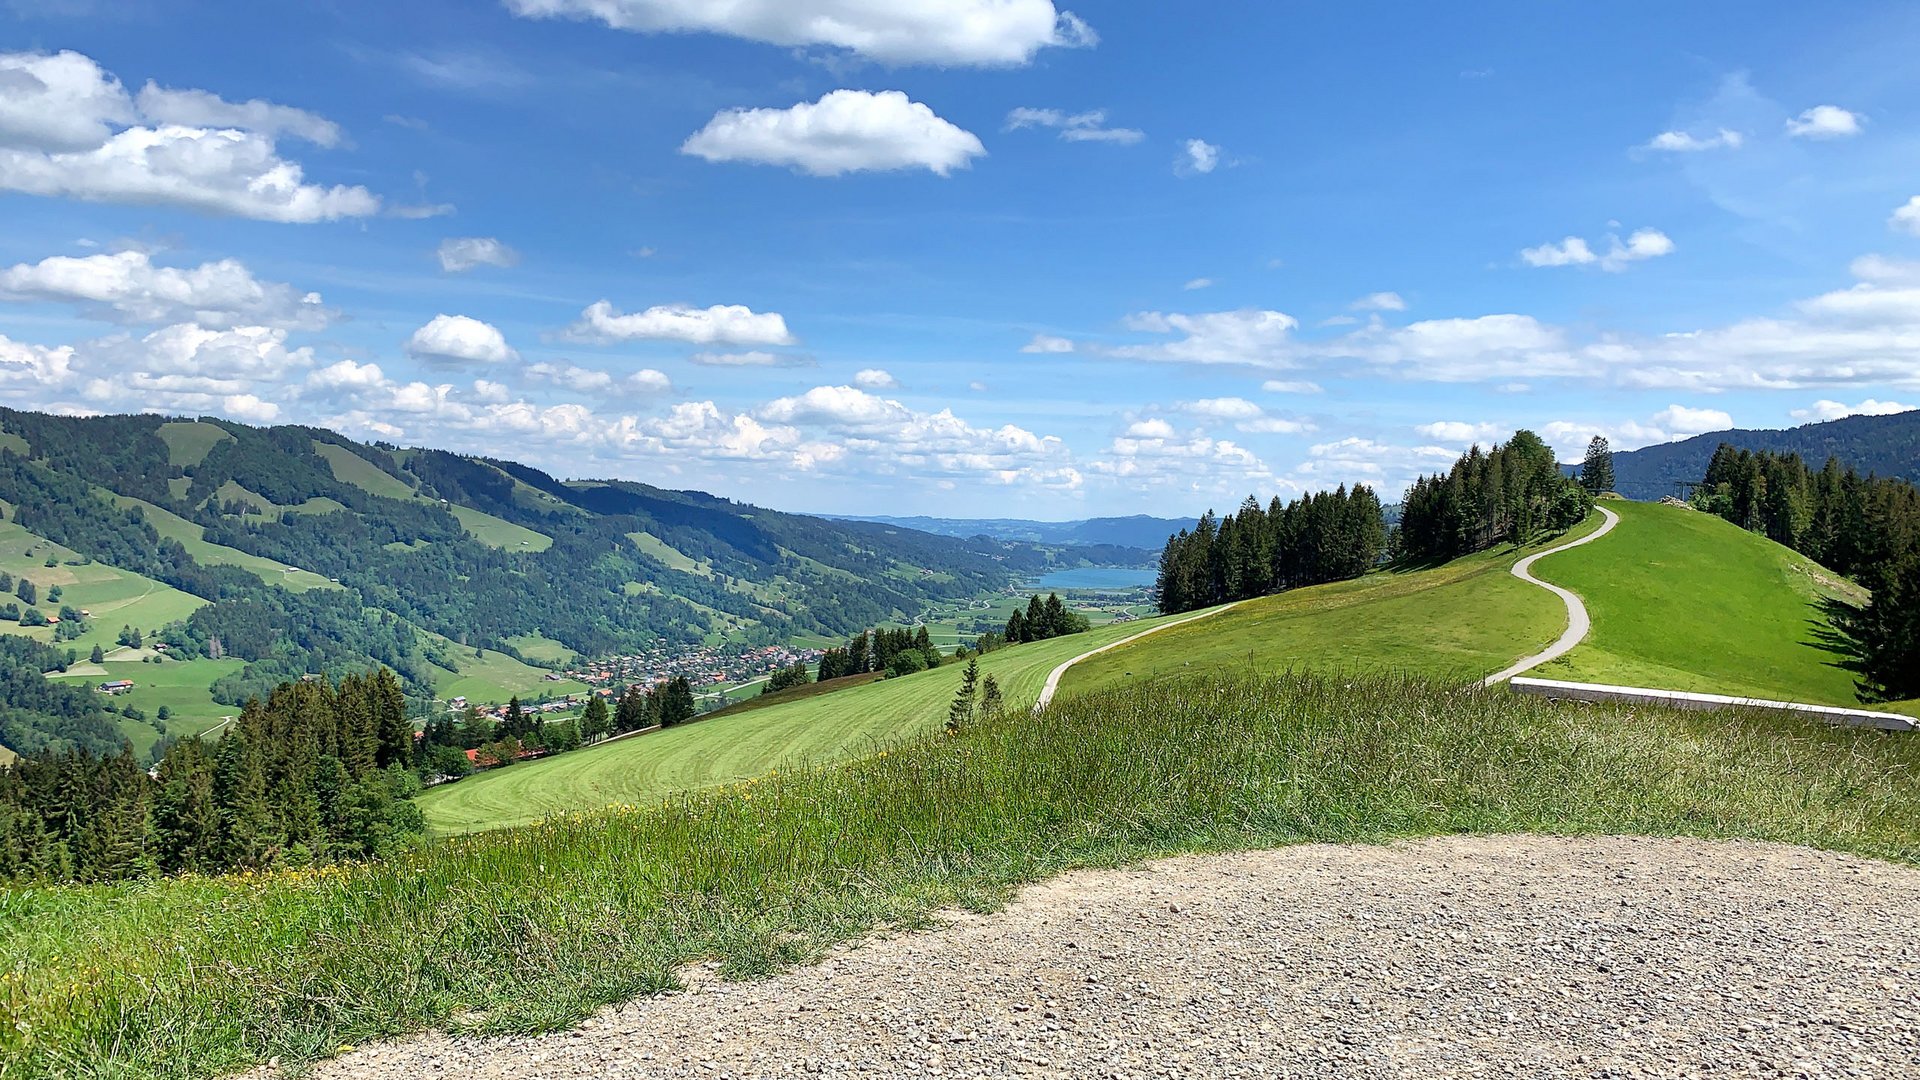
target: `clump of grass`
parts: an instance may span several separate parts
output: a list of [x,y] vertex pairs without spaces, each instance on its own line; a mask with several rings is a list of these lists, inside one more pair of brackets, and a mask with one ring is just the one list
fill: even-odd
[[880,926],[917,925],[940,906],[994,907],[1023,883],[1070,867],[1110,865],[1153,855],[1318,841],[1378,841],[1456,832],[1641,833],[1776,840],[1920,861],[1920,742],[1753,715],[1687,714],[1642,708],[1567,708],[1498,691],[1460,691],[1409,679],[1288,675],[1143,684],[900,744],[846,766],[786,771],[726,788],[449,840],[393,863],[311,873],[0,891],[0,1075],[162,1077],[216,1075],[273,1057],[297,1063],[375,1038],[452,1022],[501,1032],[563,1026],[603,1004],[670,986],[680,964],[716,957],[734,977],[771,971]]

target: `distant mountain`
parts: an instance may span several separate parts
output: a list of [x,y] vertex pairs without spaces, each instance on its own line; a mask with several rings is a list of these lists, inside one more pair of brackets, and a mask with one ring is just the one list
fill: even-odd
[[1017,519],[975,519],[916,516],[902,517],[852,515],[840,516],[824,515],[835,519],[877,522],[957,538],[984,536],[994,539],[1056,545],[1107,545],[1136,549],[1156,555],[1169,537],[1180,529],[1192,526],[1193,520],[1159,518],[1143,515],[1093,518],[1073,521],[1051,522]]
[[1857,416],[1785,429],[1737,429],[1700,435],[1690,439],[1613,454],[1617,492],[1632,499],[1650,500],[1680,493],[1682,482],[1700,482],[1714,451],[1724,442],[1745,450],[1798,454],[1817,470],[1830,456],[1862,472],[1914,481],[1920,478],[1920,410],[1881,416]]
[[516,462],[355,441],[318,427],[255,427],[212,417],[183,421],[154,415],[75,418],[0,408],[0,573],[39,585],[35,596],[5,597],[17,609],[45,606],[45,624],[0,619],[0,631],[26,633],[85,656],[96,644],[112,651],[124,622],[165,646],[173,660],[205,659],[214,699],[236,705],[288,678],[385,664],[422,696],[490,652],[526,660],[568,652],[590,655],[693,643],[772,644],[801,636],[834,637],[917,615],[933,603],[973,597],[1051,568],[1112,562],[1114,550],[1058,541],[945,536],[895,525],[781,513],[702,493],[616,480],[565,481]]

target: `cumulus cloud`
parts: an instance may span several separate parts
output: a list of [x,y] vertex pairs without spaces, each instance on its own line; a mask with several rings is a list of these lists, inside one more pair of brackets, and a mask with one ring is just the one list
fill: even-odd
[[1130,330],[1142,333],[1184,335],[1175,341],[1106,348],[1105,354],[1122,359],[1180,363],[1242,365],[1256,367],[1291,367],[1294,352],[1290,335],[1299,323],[1287,314],[1270,310],[1243,309],[1234,311],[1189,314],[1149,312],[1130,315],[1123,324]]
[[1654,415],[1654,423],[1679,437],[1689,436],[1715,431],[1731,429],[1735,424],[1729,413],[1715,409],[1693,408],[1675,404],[1667,407]]
[[1806,408],[1792,410],[1791,415],[1794,419],[1809,422],[1825,422],[1858,415],[1873,416],[1890,415],[1914,410],[1917,406],[1891,401],[1884,401],[1870,398],[1857,404],[1850,405],[1837,401],[1825,399],[1818,400]]
[[0,333],[0,391],[16,390],[28,387],[50,387],[64,384],[72,373],[74,350],[71,346],[47,347],[15,341]]
[[1093,110],[1077,113],[1068,113],[1060,109],[1020,107],[1010,111],[1005,122],[1005,130],[1011,131],[1029,128],[1054,129],[1061,140],[1079,142],[1103,142],[1124,145],[1136,144],[1145,138],[1145,133],[1137,129],[1107,127],[1105,110]]
[[1021,352],[1031,354],[1066,354],[1075,352],[1075,343],[1068,338],[1044,334],[1035,334],[1028,344],[1022,347]]
[[440,314],[414,332],[404,348],[409,356],[430,362],[498,364],[516,360],[519,356],[507,343],[502,332],[490,324],[462,315]]
[[1074,14],[1057,10],[1051,0],[917,0],[913,3],[876,3],[871,0],[732,0],[724,5],[688,0],[507,0],[509,8],[522,16],[591,19],[617,29],[639,32],[707,32],[789,47],[823,46],[885,63],[990,66],[1023,65],[1045,47],[1090,47],[1098,41],[1095,32]]
[[1889,220],[1889,225],[1894,229],[1920,237],[1920,195],[1916,195],[1894,211]]
[[788,166],[813,176],[837,176],[851,172],[924,168],[943,177],[987,152],[979,139],[898,91],[835,90],[813,103],[801,103],[786,109],[738,109],[721,112],[683,144],[681,152],[712,162],[742,162]]
[[1442,382],[1466,382],[1515,376],[1576,375],[1586,369],[1567,348],[1563,332],[1523,314],[1499,314],[1476,317],[1426,320],[1398,328],[1368,327],[1316,348],[1321,355],[1355,357],[1406,378]]
[[1474,423],[1455,421],[1439,421],[1415,426],[1414,430],[1424,437],[1451,445],[1466,445],[1496,440],[1503,433],[1497,424],[1485,423]]
[[1801,138],[1824,139],[1844,138],[1859,134],[1863,129],[1865,117],[1845,109],[1831,105],[1819,105],[1803,111],[1798,117],[1789,119],[1786,123],[1786,129],[1789,136]]
[[518,264],[520,257],[517,251],[496,238],[486,237],[447,238],[439,245],[436,254],[443,271],[454,273],[463,272],[482,266],[509,268]]
[[1710,135],[1700,136],[1688,132],[1673,130],[1663,132],[1655,136],[1645,145],[1645,149],[1667,152],[1691,153],[1722,149],[1739,149],[1744,143],[1746,138],[1739,132],[1722,128]]
[[1162,420],[1150,419],[1133,423],[1124,434],[1114,438],[1099,458],[1087,464],[1089,473],[1136,490],[1158,488],[1230,498],[1236,501],[1248,490],[1272,489],[1277,483],[1274,471],[1255,453],[1229,439],[1217,439],[1199,432],[1183,436]]
[[1208,174],[1214,171],[1221,162],[1221,147],[1199,139],[1186,139],[1182,145],[1182,151],[1175,163],[1175,171],[1182,175]]
[[1396,292],[1386,291],[1372,293],[1358,299],[1349,305],[1352,310],[1375,311],[1404,311],[1407,307],[1405,300]]
[[1186,291],[1195,291],[1212,287],[1215,283],[1212,279],[1204,277],[1198,277],[1188,281],[1181,287]]
[[1632,233],[1624,242],[1617,236],[1609,235],[1607,250],[1603,253],[1595,253],[1583,238],[1570,235],[1558,244],[1547,244],[1522,250],[1521,258],[1527,265],[1537,267],[1556,267],[1574,265],[1597,265],[1600,269],[1612,272],[1622,271],[1632,263],[1671,254],[1675,249],[1673,241],[1658,229],[1642,228]]
[[524,372],[530,380],[549,383],[575,392],[596,394],[620,390],[643,393],[658,393],[672,389],[670,378],[656,369],[644,369],[622,376],[600,370],[586,368],[563,362],[540,362],[528,365]]
[[57,256],[0,270],[0,299],[19,301],[53,301],[77,304],[89,312],[123,322],[150,323],[191,321],[212,329],[248,324],[311,330],[324,327],[332,316],[317,293],[298,291],[286,284],[258,281],[243,264],[230,258],[189,268],[155,266],[146,252],[130,251],[81,257]]
[[861,370],[855,374],[853,381],[856,386],[869,390],[899,389],[900,384],[894,376],[884,369],[869,368]]
[[[281,222],[311,222],[374,215],[381,201],[361,186],[308,184],[301,166],[278,155],[274,134],[297,131],[303,138],[338,141],[338,129],[315,115],[261,101],[235,105],[205,92],[151,89],[140,97],[160,114],[150,126],[138,126],[142,111],[117,80],[83,54],[0,53],[0,190],[85,201],[172,206],[203,212]],[[219,118],[223,126],[168,122],[165,117]]]
[[1863,282],[1885,285],[1920,285],[1920,261],[1896,259],[1876,254],[1867,254],[1859,257],[1852,261],[1849,268],[1853,276]]
[[1314,430],[1314,425],[1307,421],[1269,415],[1262,406],[1243,398],[1229,396],[1178,402],[1173,407],[1174,412],[1196,418],[1204,424],[1211,421],[1230,423],[1240,432],[1265,434],[1294,434]]
[[334,147],[341,143],[343,136],[338,124],[309,111],[256,99],[239,103],[229,102],[208,91],[195,89],[166,89],[148,81],[135,100],[138,111],[151,122],[205,128],[236,128],[272,137],[284,135],[302,139],[322,147]]
[[699,345],[776,346],[796,344],[782,316],[777,313],[756,313],[744,305],[717,305],[702,309],[684,305],[658,305],[636,313],[619,313],[608,301],[602,300],[590,305],[562,335],[571,340],[599,344],[644,340],[670,340]]

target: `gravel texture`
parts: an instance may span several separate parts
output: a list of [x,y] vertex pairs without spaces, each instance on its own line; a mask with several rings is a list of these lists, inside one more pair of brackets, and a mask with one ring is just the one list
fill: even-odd
[[734,984],[711,982],[607,1010],[577,1029],[540,1037],[482,1038],[432,1035],[361,1049],[318,1067],[317,1077],[380,1080],[444,1076],[518,1078],[847,1076],[852,1077],[1920,1077],[1920,869],[1785,846],[1638,838],[1460,837],[1383,846],[1306,846],[1242,854],[1171,859],[1129,870],[1074,873],[1024,890],[1008,910],[986,917],[955,915],[944,929],[877,939],[772,979]]

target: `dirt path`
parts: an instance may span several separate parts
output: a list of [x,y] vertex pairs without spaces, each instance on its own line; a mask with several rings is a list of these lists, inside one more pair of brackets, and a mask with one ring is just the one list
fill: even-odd
[[1073,873],[1028,889],[1004,912],[838,952],[819,964],[755,983],[709,984],[608,1009],[580,1028],[545,1036],[496,1039],[434,1035],[365,1048],[319,1067],[317,1080],[404,1080],[451,1076],[523,1080],[761,1077],[1176,1077],[1401,1078],[1455,1076],[1533,1078],[1785,1076],[1885,1078],[1920,1075],[1920,942],[1904,914],[1920,909],[1920,869],[1780,845],[1635,838],[1458,837],[1379,847],[1318,845],[1214,857],[1183,857],[1128,870]]
[[1242,600],[1228,603],[1206,611],[1159,625],[1078,655],[1056,666],[1050,673],[1034,706],[1036,710],[1050,703],[1058,689],[1059,682],[1071,667],[1092,657],[1168,629],[1225,612],[1246,601]]
[[1530,570],[1539,559],[1591,543],[1607,535],[1619,522],[1618,514],[1602,506],[1595,506],[1606,520],[1598,530],[1579,539],[1524,558],[1515,563],[1511,571],[1515,577],[1549,591],[1561,598],[1568,610],[1568,627],[1558,640],[1546,649],[1525,658],[1484,680],[1484,685],[1493,686],[1564,655],[1582,642],[1590,631],[1590,618],[1582,600],[1570,590],[1536,578]]

